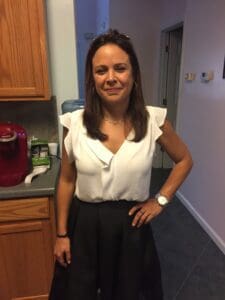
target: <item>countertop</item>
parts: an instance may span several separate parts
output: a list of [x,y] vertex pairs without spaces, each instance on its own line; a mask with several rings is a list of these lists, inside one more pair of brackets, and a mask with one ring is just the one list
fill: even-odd
[[52,156],[51,161],[51,168],[45,173],[37,176],[33,178],[32,182],[30,184],[26,184],[23,182],[15,186],[7,187],[0,187],[0,200],[9,199],[24,198],[31,197],[50,196],[54,195],[55,190],[55,186],[59,168],[60,164],[60,160],[54,157],[54,159]]

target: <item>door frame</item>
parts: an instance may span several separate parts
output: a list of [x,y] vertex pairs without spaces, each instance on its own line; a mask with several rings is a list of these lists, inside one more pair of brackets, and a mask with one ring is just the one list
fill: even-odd
[[[169,36],[172,31],[182,28],[184,33],[184,25],[182,21],[176,24],[165,29],[161,30],[160,37],[160,58],[159,69],[158,90],[158,94],[157,105],[162,107],[166,107],[163,102],[163,99],[166,99],[167,85],[167,80],[168,64],[169,52],[165,50],[169,43]],[[161,147],[157,146],[156,151],[156,158],[155,167],[166,168],[172,168],[173,164],[172,160],[168,156]],[[179,103],[179,98],[181,83],[182,66],[183,52],[183,33],[182,35],[182,47],[179,61],[180,65],[179,74],[177,79],[178,81],[176,103],[177,101],[177,108],[174,121],[173,122],[177,130],[177,115]]]

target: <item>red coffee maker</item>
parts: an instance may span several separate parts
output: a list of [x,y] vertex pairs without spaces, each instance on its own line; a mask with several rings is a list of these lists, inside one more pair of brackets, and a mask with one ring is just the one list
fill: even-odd
[[11,123],[0,123],[0,186],[4,187],[16,185],[23,181],[28,172],[28,166],[27,143],[27,135],[25,129],[19,125]]

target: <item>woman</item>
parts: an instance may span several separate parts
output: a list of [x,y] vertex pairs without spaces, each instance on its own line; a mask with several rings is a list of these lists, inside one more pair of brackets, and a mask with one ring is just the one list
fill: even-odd
[[[101,300],[158,300],[162,298],[160,267],[149,223],[162,212],[186,177],[192,166],[191,156],[187,148],[174,131],[166,117],[166,109],[149,106],[145,106],[142,92],[140,71],[137,58],[129,38],[115,30],[111,30],[107,33],[99,36],[91,43],[86,62],[86,96],[85,109],[62,115],[60,119],[64,129],[64,140],[61,169],[57,189],[57,235],[55,247],[56,267],[51,292],[50,299],[81,300],[94,300],[99,289]],[[153,154],[157,142],[169,155],[175,164],[168,178],[154,198],[149,198],[149,191]]]

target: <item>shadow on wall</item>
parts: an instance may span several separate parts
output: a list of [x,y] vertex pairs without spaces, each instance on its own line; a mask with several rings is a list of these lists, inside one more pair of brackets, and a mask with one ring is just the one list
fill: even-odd
[[28,140],[33,136],[37,137],[41,139],[45,139],[51,142],[59,142],[58,130],[58,126],[56,100],[54,96],[50,101],[26,101],[16,102],[0,102],[0,122],[10,122],[19,124],[24,127],[27,132]]

